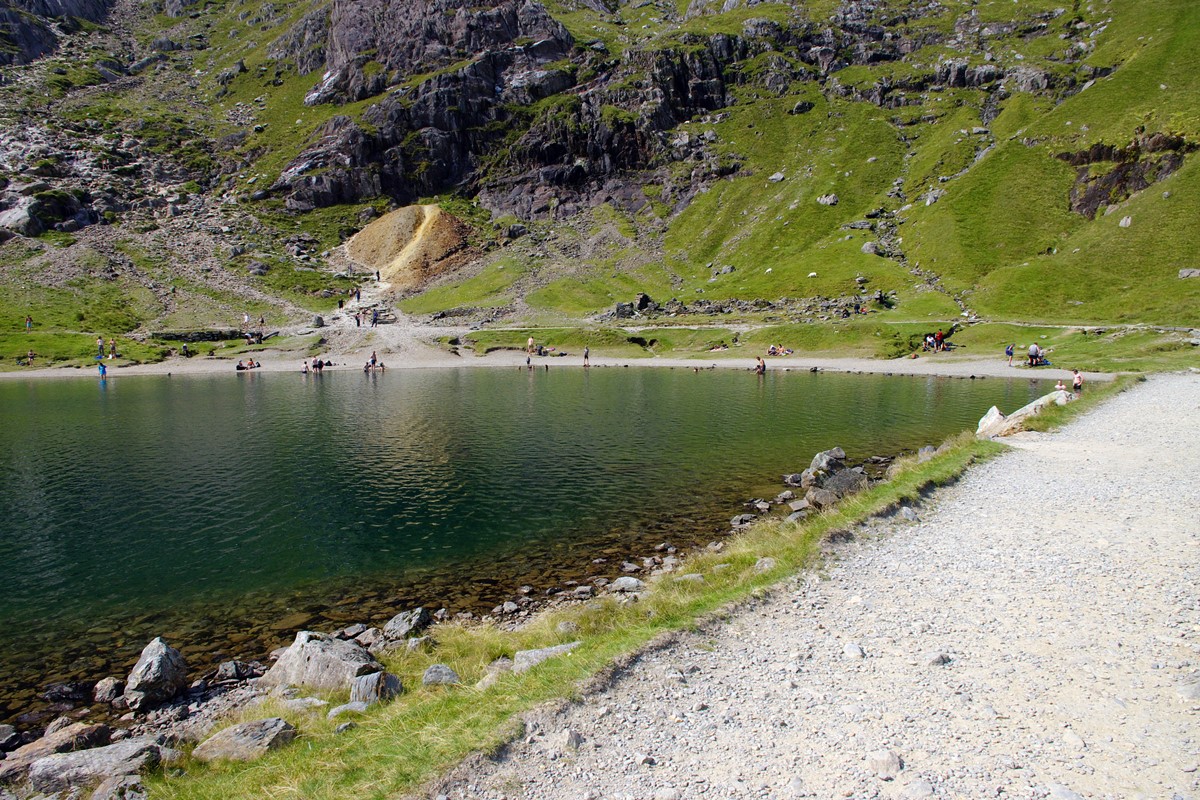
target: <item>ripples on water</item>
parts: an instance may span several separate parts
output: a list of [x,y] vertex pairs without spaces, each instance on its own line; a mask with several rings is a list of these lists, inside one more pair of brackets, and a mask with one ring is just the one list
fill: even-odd
[[[777,491],[777,475],[804,468],[815,451],[841,444],[852,458],[915,448],[971,426],[992,403],[1010,411],[1038,394],[1032,383],[770,372],[764,379],[733,371],[559,369],[394,371],[379,376],[344,371],[318,376],[267,374],[85,380],[0,383],[4,425],[0,441],[0,616],[9,635],[0,648],[0,719],[30,702],[30,690],[56,676],[92,677],[121,672],[148,637],[164,631],[199,640],[270,622],[299,607],[323,620],[355,619],[355,603],[383,615],[400,599],[489,607],[512,591],[514,577],[584,568],[597,547],[642,545],[648,536],[711,538],[747,496]],[[192,643],[194,660],[261,655]]]

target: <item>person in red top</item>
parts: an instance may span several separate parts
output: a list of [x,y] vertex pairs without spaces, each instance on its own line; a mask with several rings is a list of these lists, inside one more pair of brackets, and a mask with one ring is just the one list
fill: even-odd
[[935,351],[940,351],[944,349],[944,332],[940,329],[934,334],[935,344]]

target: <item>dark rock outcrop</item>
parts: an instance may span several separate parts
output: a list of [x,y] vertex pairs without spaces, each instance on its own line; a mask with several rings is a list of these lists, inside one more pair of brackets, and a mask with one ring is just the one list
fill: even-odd
[[[1185,155],[1195,151],[1198,145],[1179,136],[1161,133],[1139,135],[1127,146],[1123,147],[1097,142],[1085,150],[1059,153],[1056,158],[1078,168],[1076,181],[1070,192],[1070,206],[1072,210],[1092,220],[1101,208],[1119,203],[1169,176],[1183,165]],[[1111,167],[1104,171],[1097,171],[1092,165],[1110,163]]]
[[100,24],[107,16],[113,0],[0,0],[0,66],[28,63],[54,51],[58,43],[57,30],[68,32],[78,29],[77,19]]

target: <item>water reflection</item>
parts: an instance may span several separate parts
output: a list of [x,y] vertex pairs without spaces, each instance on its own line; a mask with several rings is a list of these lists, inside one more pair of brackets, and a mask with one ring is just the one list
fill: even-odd
[[119,669],[152,634],[171,633],[189,642],[200,660],[265,648],[291,633],[271,627],[283,616],[303,611],[319,624],[381,616],[410,601],[486,610],[520,581],[544,584],[585,574],[598,551],[617,558],[661,539],[708,541],[747,496],[777,491],[777,475],[802,469],[815,451],[838,445],[857,458],[930,444],[973,424],[990,404],[1013,409],[1038,393],[1028,383],[769,372],[763,378],[728,371],[583,369],[457,370],[407,372],[121,378],[99,392],[86,381],[0,383],[6,423],[0,442],[0,581],[0,615],[11,634],[0,646],[0,698],[11,712],[48,673],[99,676]]

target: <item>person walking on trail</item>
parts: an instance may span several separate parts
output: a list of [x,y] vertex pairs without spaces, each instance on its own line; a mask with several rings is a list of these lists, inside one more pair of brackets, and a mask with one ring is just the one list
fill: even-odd
[[1076,396],[1081,394],[1084,382],[1084,377],[1076,368],[1073,372],[1073,391]]
[[373,309],[371,317],[371,327],[377,327],[379,318],[379,313],[378,309]]

